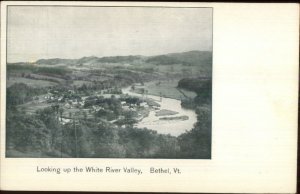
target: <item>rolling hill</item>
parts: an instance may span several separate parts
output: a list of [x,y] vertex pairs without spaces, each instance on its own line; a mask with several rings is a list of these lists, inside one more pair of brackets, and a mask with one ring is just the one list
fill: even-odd
[[78,59],[62,59],[58,58],[46,59],[41,59],[36,61],[35,64],[42,65],[59,65],[63,64],[66,65],[81,65],[95,63],[130,63],[138,61],[142,61],[144,63],[149,63],[159,65],[165,65],[180,64],[188,66],[200,65],[203,66],[211,66],[212,62],[212,51],[187,51],[189,52],[176,53],[172,53],[163,55],[149,56],[132,55],[126,56],[113,56],[101,57],[101,58],[94,56],[87,57],[83,57]]

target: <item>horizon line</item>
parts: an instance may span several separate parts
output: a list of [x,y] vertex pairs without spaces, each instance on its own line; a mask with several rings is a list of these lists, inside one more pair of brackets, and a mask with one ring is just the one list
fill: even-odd
[[25,61],[9,62],[6,58],[6,63],[35,63],[40,60],[46,60],[57,59],[74,60],[78,60],[83,58],[86,57],[86,58],[91,57],[101,58],[106,57],[116,57],[135,56],[140,56],[149,57],[154,56],[167,55],[172,54],[183,53],[195,51],[202,52],[214,52],[211,50],[187,50],[189,51],[175,52],[169,52],[164,54],[150,55],[133,54],[129,55],[105,55],[100,57],[100,56],[91,55],[89,56],[83,56],[79,58],[61,58],[57,57],[47,58],[40,58],[34,61]]

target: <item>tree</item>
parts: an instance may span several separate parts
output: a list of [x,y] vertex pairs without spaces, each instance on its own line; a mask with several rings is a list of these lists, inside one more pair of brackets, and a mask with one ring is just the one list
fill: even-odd
[[84,110],[83,114],[84,120],[87,121],[87,114]]
[[62,118],[64,110],[61,106],[59,109],[59,111],[61,120],[62,122]]
[[193,129],[183,134],[178,137],[179,147],[180,145],[180,151],[179,153],[180,157],[189,158],[210,158],[211,156],[211,109],[207,106],[201,106],[203,107],[198,107],[196,112],[197,114],[198,120]]
[[132,89],[134,92],[135,88],[135,85],[132,85],[131,87],[131,91]]

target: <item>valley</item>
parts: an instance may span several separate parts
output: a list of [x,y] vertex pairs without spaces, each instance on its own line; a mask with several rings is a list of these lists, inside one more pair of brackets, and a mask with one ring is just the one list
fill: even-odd
[[[170,158],[193,157],[209,157],[210,152],[211,98],[211,52],[203,51],[191,51],[183,53],[176,53],[154,56],[139,56],[83,57],[79,59],[42,59],[32,63],[7,63],[7,129],[9,134],[7,144],[7,156],[12,157],[31,156],[32,151],[40,157],[101,157],[150,158],[163,157]],[[192,149],[201,149],[196,155]],[[197,81],[185,82],[187,78]],[[194,87],[198,84],[202,87]]]

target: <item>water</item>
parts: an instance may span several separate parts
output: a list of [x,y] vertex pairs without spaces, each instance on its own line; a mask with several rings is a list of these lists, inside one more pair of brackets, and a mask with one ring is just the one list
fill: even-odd
[[[197,117],[196,113],[192,110],[185,109],[181,107],[181,101],[176,99],[167,98],[161,97],[162,101],[160,103],[160,97],[158,96],[151,95],[147,95],[147,97],[155,100],[155,101],[161,105],[160,109],[165,109],[178,112],[179,113],[175,115],[165,116],[155,116],[155,112],[160,110],[151,110],[149,116],[144,118],[138,123],[135,126],[139,128],[146,128],[154,130],[162,134],[169,134],[174,136],[178,136],[183,133],[192,129],[194,125],[197,121]],[[188,120],[159,120],[159,118],[164,117],[170,117],[185,116],[183,115],[188,116]],[[133,96],[142,97],[142,95],[130,91],[130,87],[129,87],[121,89],[125,95],[126,94]]]

